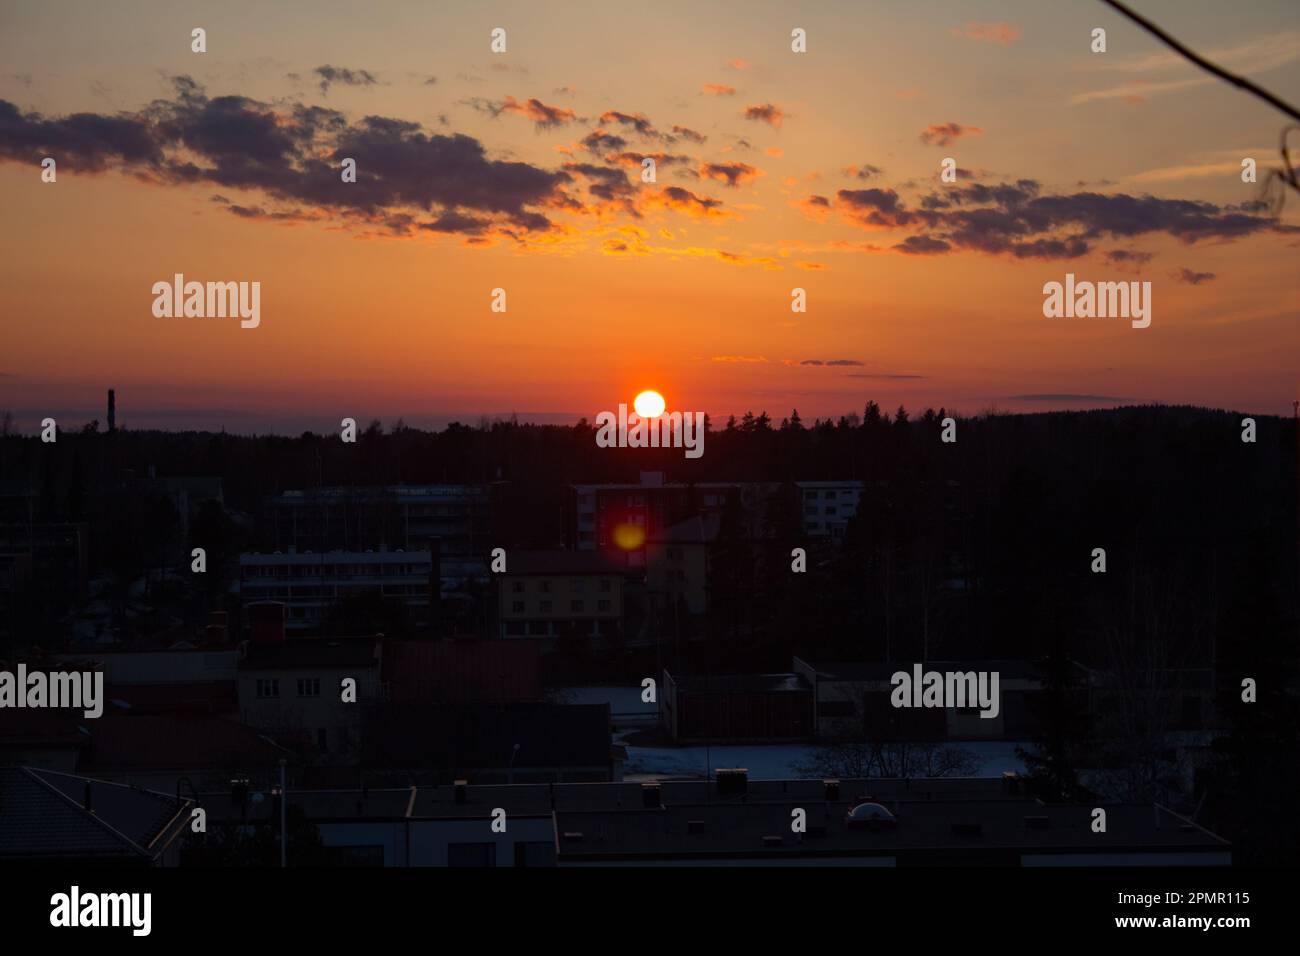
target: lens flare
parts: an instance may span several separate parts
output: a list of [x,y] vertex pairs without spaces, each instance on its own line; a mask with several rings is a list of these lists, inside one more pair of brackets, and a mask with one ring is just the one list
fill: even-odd
[[646,535],[643,528],[637,525],[629,524],[620,524],[613,529],[613,539],[616,546],[626,551],[636,550],[644,544]]
[[666,406],[665,400],[658,392],[651,390],[646,390],[637,395],[634,401],[634,409],[641,418],[656,418],[663,414]]

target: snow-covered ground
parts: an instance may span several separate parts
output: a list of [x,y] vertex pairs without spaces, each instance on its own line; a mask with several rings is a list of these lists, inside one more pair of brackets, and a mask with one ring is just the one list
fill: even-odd
[[[628,760],[624,772],[625,779],[652,779],[660,777],[705,777],[720,768],[746,768],[750,779],[788,779],[802,776],[796,769],[796,765],[807,763],[815,748],[805,745],[721,745],[712,747],[696,746],[678,748],[628,746]],[[955,742],[951,745],[972,752],[981,761],[976,775],[982,777],[1000,777],[1004,771],[1024,772],[1025,768],[1015,755],[1017,742],[980,741],[976,742]]]

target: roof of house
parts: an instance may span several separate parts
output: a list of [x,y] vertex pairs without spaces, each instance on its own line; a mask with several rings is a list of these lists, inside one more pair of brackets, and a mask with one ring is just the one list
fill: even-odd
[[671,675],[673,681],[680,690],[694,693],[783,692],[810,693],[812,687],[800,675],[793,673],[771,673],[773,674]]
[[75,775],[31,768],[0,768],[0,858],[155,858],[182,829],[191,800],[177,800],[168,795]]
[[179,714],[184,713],[217,714],[234,713],[238,708],[237,682],[233,680],[166,683],[115,683],[107,685],[104,698],[120,710],[132,714]]
[[388,640],[383,647],[382,678],[389,686],[389,700],[395,704],[412,703],[462,702],[497,703],[540,700],[542,696],[540,642],[528,639],[494,641]]
[[261,643],[249,642],[246,656],[239,664],[240,670],[349,669],[376,666],[379,662],[378,655],[379,641],[377,637],[291,637],[283,640]]
[[277,758],[288,755],[285,749],[253,729],[235,721],[212,715],[131,715],[106,711],[103,717],[85,723],[90,735],[90,745],[83,753],[79,768],[98,771],[209,770],[270,766]]
[[502,705],[389,705],[367,709],[363,732],[363,765],[367,767],[464,771],[505,768],[512,765],[516,768],[597,767],[610,764],[610,713],[609,704],[563,705],[544,703],[521,703]]

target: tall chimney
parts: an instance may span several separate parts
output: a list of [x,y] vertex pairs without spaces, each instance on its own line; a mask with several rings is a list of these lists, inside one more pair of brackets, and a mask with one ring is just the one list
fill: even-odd
[[115,416],[115,389],[109,389],[107,399],[107,424],[109,434],[114,433],[116,429]]

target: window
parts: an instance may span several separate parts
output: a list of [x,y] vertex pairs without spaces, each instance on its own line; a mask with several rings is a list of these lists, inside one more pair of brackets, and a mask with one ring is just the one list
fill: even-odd
[[317,744],[318,750],[324,753],[328,752],[328,737],[326,728],[318,728],[317,735]]
[[549,580],[543,580],[539,582],[539,590],[543,593],[551,593],[551,585]]
[[818,497],[818,492],[811,490],[806,492],[806,498],[809,500],[816,500]]
[[318,697],[320,694],[320,682],[319,678],[299,678],[297,681],[297,696],[302,697]]
[[478,843],[448,843],[448,859],[447,866],[452,867],[488,867],[495,866],[495,844],[491,843],[482,842]]
[[602,593],[606,593],[610,591],[612,586],[611,580],[607,578],[600,578],[600,590]]
[[514,862],[515,866],[520,867],[555,866],[555,844],[551,841],[521,841],[514,844],[515,857]]
[[680,561],[682,558],[682,549],[679,547],[668,547],[667,552],[669,560],[676,561]]
[[256,686],[256,696],[259,698],[279,698],[278,679],[270,679],[258,678]]
[[525,610],[525,601],[512,601],[512,613],[523,613]]
[[581,578],[573,578],[571,581],[571,591],[574,593],[583,593],[585,590],[585,579]]
[[834,506],[827,506],[824,510],[825,515],[831,516],[837,514],[837,508]]
[[605,600],[601,599],[603,600],[598,600],[598,610],[604,612],[608,612],[611,606],[611,602],[609,600]]
[[550,613],[552,610],[552,602],[548,600],[544,600],[540,602],[540,611],[543,613]]
[[517,594],[525,592],[525,585],[523,581],[514,581],[512,584],[512,592]]
[[505,632],[507,636],[514,637],[521,637],[525,635],[525,622],[521,621],[508,621],[505,626]]
[[583,612],[585,602],[579,599],[571,600],[571,612]]

